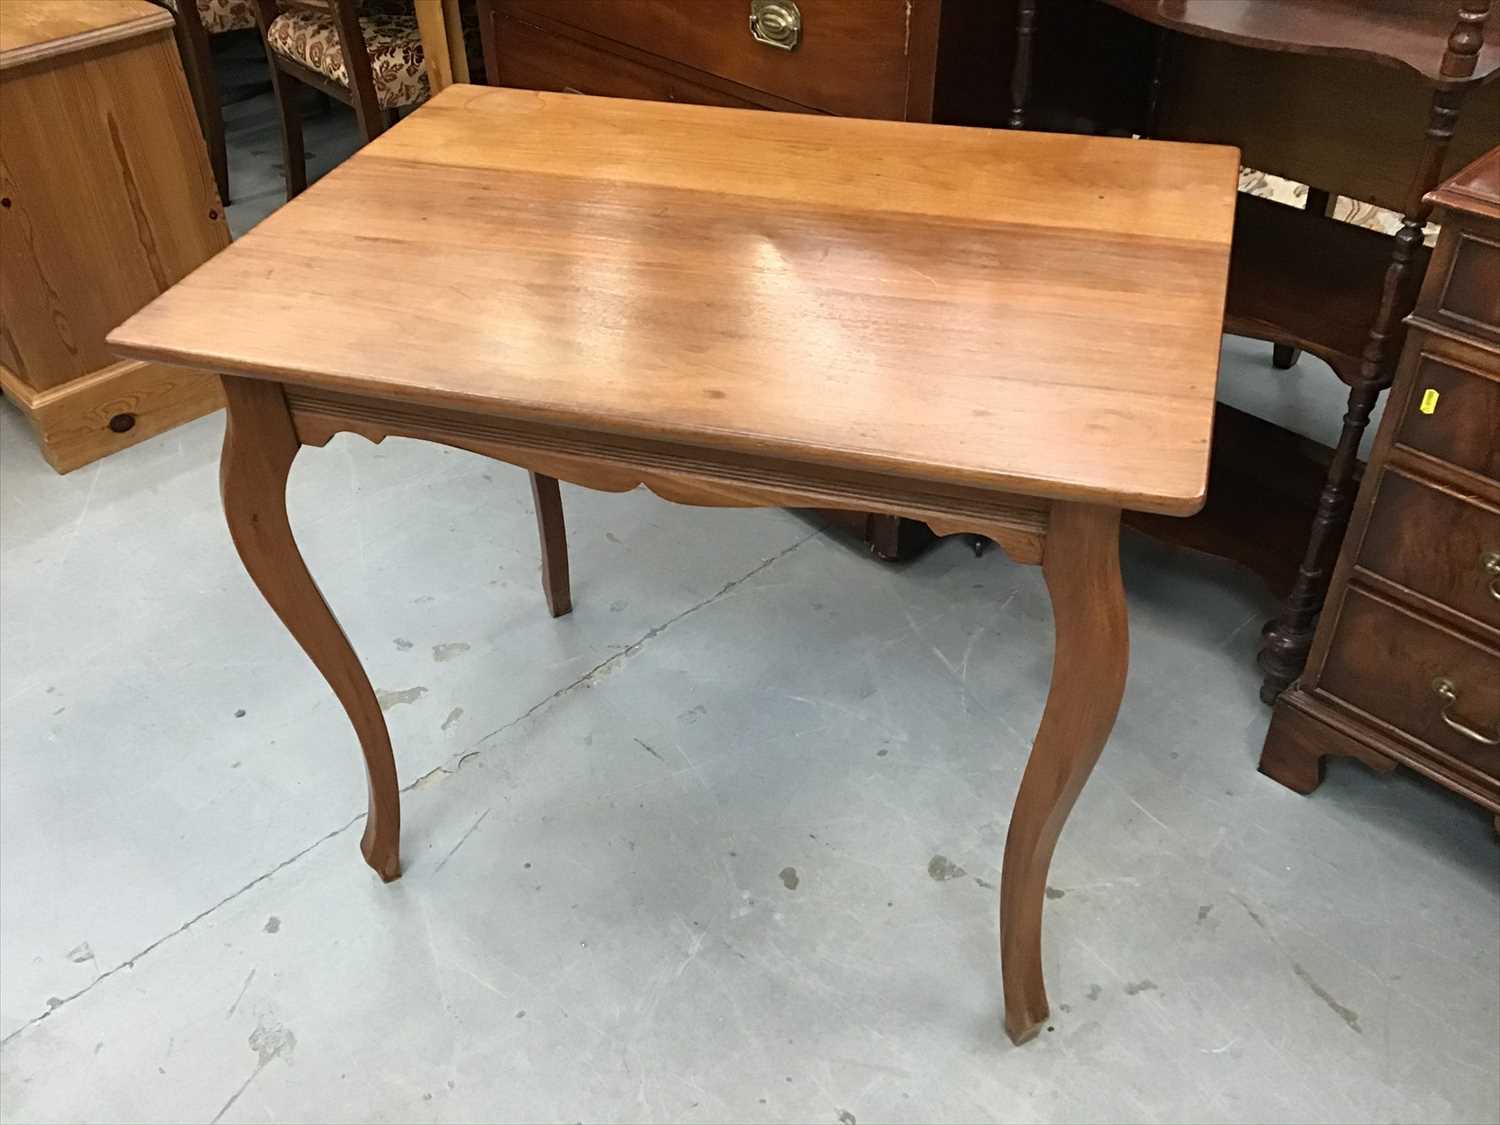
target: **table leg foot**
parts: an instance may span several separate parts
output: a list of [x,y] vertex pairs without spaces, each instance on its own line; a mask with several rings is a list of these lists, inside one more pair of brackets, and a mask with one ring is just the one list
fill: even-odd
[[392,882],[401,876],[399,851],[399,833],[380,832],[374,819],[367,819],[366,827],[361,839],[360,848],[365,861],[380,877],[383,882]]
[[1007,835],[1000,893],[1001,956],[1007,1033],[1017,1045],[1033,1037],[1045,1022],[1049,1011],[1042,971],[1041,924],[1048,868],[1059,834],[1112,729],[1124,687],[1128,664],[1128,625],[1118,555],[1119,510],[1059,502],[1053,506],[1044,549],[1043,569],[1054,608],[1056,639],[1051,684],[1041,721],[1023,776]]
[[399,876],[400,807],[397,775],[386,725],[371,685],[349,642],[310,575],[296,545],[286,512],[285,489],[289,471],[300,445],[279,383],[227,376],[223,378],[229,419],[221,462],[221,493],[231,536],[244,565],[262,595],[325,678],[352,721],[364,755],[369,786],[368,818],[361,849],[368,863],[386,882]]
[[541,549],[543,591],[551,614],[554,618],[568,614],[572,607],[564,514],[561,501],[559,483],[555,478],[532,472],[530,476]]
[[1005,1027],[1008,1037],[1015,1046],[1022,1046],[1037,1036],[1048,1017],[1049,1012],[1044,997],[1042,1007],[1038,1012],[1028,1012],[1014,1016],[1007,1010]]

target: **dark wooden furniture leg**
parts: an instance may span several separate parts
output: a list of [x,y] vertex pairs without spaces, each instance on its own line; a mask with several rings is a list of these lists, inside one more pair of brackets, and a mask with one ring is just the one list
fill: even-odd
[[175,33],[186,76],[205,141],[221,204],[227,206],[230,202],[226,143],[223,119],[221,94],[213,64],[209,35],[204,27],[195,0],[181,0],[175,14]]
[[368,47],[364,39],[354,0],[333,0],[332,6],[335,25],[350,82],[349,88],[350,102],[355,112],[357,121],[366,144],[383,133],[387,127],[387,114],[380,106],[375,88]]
[[1300,348],[1288,343],[1274,343],[1273,348],[1272,361],[1273,367],[1279,370],[1287,370],[1296,365],[1302,353]]
[[1059,834],[1111,731],[1123,693],[1128,665],[1128,622],[1119,566],[1119,510],[1057,502],[1052,509],[1044,548],[1043,569],[1054,609],[1056,640],[1050,690],[1012,814],[1004,855],[999,906],[1006,1031],[1017,1045],[1035,1036],[1048,1014],[1041,955],[1041,927],[1047,872]]
[[[307,188],[307,178],[301,112],[298,102],[299,91],[294,79],[283,72],[272,57],[268,59],[274,98],[277,102],[281,132],[286,196],[288,202]],[[268,57],[272,54],[268,46]]]
[[1173,50],[1172,32],[1164,27],[1157,27],[1153,41],[1153,64],[1143,125],[1143,136],[1153,140],[1158,137],[1164,102],[1165,80]]
[[554,618],[566,615],[572,608],[564,515],[560,494],[559,482],[555,478],[532,472],[530,478],[540,541],[543,590],[550,613]]
[[1354,501],[1359,446],[1375,403],[1392,380],[1402,318],[1414,303],[1412,290],[1417,280],[1411,268],[1431,207],[1423,197],[1437,186],[1464,92],[1462,88],[1437,89],[1433,95],[1422,156],[1406,197],[1402,227],[1393,237],[1393,253],[1384,278],[1381,296],[1361,358],[1357,380],[1352,381],[1341,432],[1318,503],[1304,555],[1294,585],[1280,616],[1264,637],[1257,661],[1264,675],[1259,697],[1269,706],[1300,675],[1306,661]]
[[1015,34],[1015,52],[1011,80],[1011,108],[1008,121],[1009,128],[1024,129],[1027,102],[1029,98],[1036,11],[1036,0],[1016,0],[1017,18]]
[[1293,344],[1271,344],[1271,366],[1279,371],[1288,371],[1298,365],[1298,360],[1302,360],[1302,349]]
[[397,111],[381,109],[374,85],[372,67],[354,0],[331,0],[331,13],[350,82],[348,90],[341,90],[321,75],[296,63],[280,58],[270,45],[268,29],[280,13],[279,0],[253,0],[280,118],[287,197],[288,202],[307,188],[307,180],[299,85],[305,83],[325,97],[336,97],[352,105],[364,140],[368,143],[384,132]]
[[300,446],[280,384],[225,375],[223,380],[229,419],[221,463],[221,492],[230,533],[244,566],[270,606],[326,679],[355,727],[366,762],[369,796],[368,817],[360,848],[367,862],[386,882],[399,877],[400,808],[397,775],[388,732],[373,689],[348,640],[308,572],[292,535],[285,504],[285,488],[290,468]]
[[1272,365],[1279,370],[1287,370],[1294,366],[1300,358],[1301,349],[1289,343],[1274,343],[1273,348]]

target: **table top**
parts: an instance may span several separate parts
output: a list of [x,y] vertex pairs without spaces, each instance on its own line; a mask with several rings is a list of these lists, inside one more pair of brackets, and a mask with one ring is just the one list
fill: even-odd
[[1437,206],[1474,213],[1490,219],[1500,219],[1500,147],[1495,147],[1452,176],[1426,197]]
[[1204,496],[1237,173],[1233,148],[908,124],[452,86],[123,324],[108,341],[124,355],[311,386],[775,457],[808,464],[1178,514],[1196,511]]
[[0,0],[0,71],[56,55],[89,48],[173,26],[173,14],[158,5],[142,0]]
[[1169,29],[1257,48],[1366,59],[1373,62],[1408,67],[1435,85],[1456,85],[1483,81],[1493,76],[1500,64],[1500,47],[1492,28],[1484,35],[1473,75],[1452,79],[1441,74],[1441,64],[1448,39],[1458,21],[1459,0],[1185,0],[1105,0],[1109,4]]

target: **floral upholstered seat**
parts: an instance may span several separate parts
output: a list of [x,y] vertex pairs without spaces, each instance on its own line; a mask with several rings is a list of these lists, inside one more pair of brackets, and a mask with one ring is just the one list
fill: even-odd
[[[367,0],[357,15],[368,51],[376,95],[382,108],[407,107],[424,101],[431,91],[416,17],[409,4],[402,6],[389,0]],[[272,50],[347,89],[350,81],[333,14],[318,10],[293,7],[284,11],[268,26],[265,39]],[[466,44],[471,55],[479,54],[478,29],[465,20],[464,29]]]
[[[250,0],[196,0],[196,5],[204,30],[211,35],[230,31],[255,28],[256,24],[253,7]],[[179,0],[162,0],[163,5],[172,11],[176,11]]]

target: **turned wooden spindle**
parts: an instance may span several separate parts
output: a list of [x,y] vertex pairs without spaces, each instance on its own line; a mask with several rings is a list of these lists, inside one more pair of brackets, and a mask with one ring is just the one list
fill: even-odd
[[1448,39],[1440,70],[1441,75],[1446,78],[1469,78],[1474,72],[1484,37],[1485,26],[1490,15],[1492,5],[1491,0],[1460,0],[1455,26]]
[[[1263,639],[1258,661],[1264,676],[1259,697],[1269,705],[1298,678],[1305,666],[1357,491],[1358,450],[1374,406],[1391,383],[1402,334],[1402,320],[1414,304],[1417,278],[1412,268],[1432,206],[1424,198],[1438,185],[1466,90],[1465,86],[1445,86],[1433,90],[1422,152],[1406,193],[1401,229],[1393,236],[1393,251],[1383,279],[1380,301],[1363,348],[1357,380],[1351,386],[1340,435],[1315,512],[1304,556],[1284,608]],[[1489,0],[1463,0],[1440,67],[1444,75],[1472,75],[1490,8]]]

